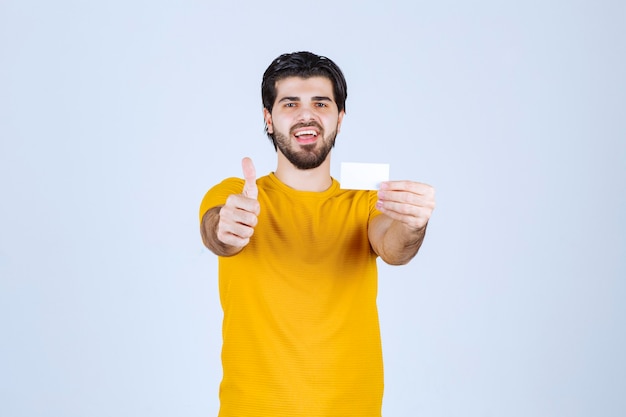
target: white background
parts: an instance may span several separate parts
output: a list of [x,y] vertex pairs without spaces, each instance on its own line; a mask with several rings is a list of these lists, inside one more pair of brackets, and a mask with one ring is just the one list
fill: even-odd
[[261,175],[275,169],[275,152],[263,132],[260,89],[262,71],[281,53],[307,49],[330,57],[344,70],[348,83],[347,114],[332,158],[334,176],[341,161],[391,163],[391,178],[421,180],[437,187],[438,204],[422,251],[408,267],[381,266],[379,299],[386,370],[384,416],[622,416],[626,414],[626,282],[626,28],[626,7],[623,1],[386,1],[250,2],[232,1],[56,1],[0,0],[0,416],[215,416],[220,373],[221,322],[215,257],[202,246],[198,230],[198,204],[209,187],[227,176],[240,176],[240,158],[251,155]]

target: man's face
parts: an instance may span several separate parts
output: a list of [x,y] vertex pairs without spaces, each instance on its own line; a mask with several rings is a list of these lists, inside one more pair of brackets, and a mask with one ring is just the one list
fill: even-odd
[[271,114],[264,108],[264,115],[268,132],[274,135],[275,142],[278,149],[291,163],[299,169],[311,169],[316,168],[324,162],[333,146],[336,136],[339,131],[344,112],[339,112],[334,97],[332,82],[326,77],[312,77],[304,79],[299,77],[287,77],[276,82],[276,100]]

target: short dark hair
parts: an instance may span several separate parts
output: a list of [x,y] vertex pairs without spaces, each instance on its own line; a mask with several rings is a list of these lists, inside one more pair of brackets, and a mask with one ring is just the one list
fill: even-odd
[[[343,74],[340,68],[330,59],[326,57],[317,55],[310,52],[303,51],[298,52],[282,54],[272,62],[263,75],[261,90],[263,107],[271,113],[276,99],[276,82],[282,79],[294,76],[304,78],[308,78],[318,76],[326,77],[330,80],[333,86],[334,99],[338,107],[338,112],[345,111],[345,103],[347,96],[347,85]],[[269,137],[274,142],[273,136],[267,130],[267,126],[265,126],[265,130]]]

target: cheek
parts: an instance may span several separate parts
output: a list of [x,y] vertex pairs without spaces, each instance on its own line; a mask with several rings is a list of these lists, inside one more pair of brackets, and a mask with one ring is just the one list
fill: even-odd
[[282,134],[286,134],[290,131],[291,125],[287,120],[288,119],[281,118],[277,119],[275,117],[272,121],[272,128],[276,131],[284,133]]
[[340,126],[340,120],[336,117],[328,117],[324,122],[326,131],[332,131],[337,130],[338,133]]

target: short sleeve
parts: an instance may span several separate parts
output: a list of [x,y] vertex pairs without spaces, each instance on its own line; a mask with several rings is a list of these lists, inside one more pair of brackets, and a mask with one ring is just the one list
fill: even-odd
[[382,213],[376,208],[376,204],[378,200],[378,195],[377,191],[369,191],[369,221],[370,221]]
[[214,207],[224,205],[228,197],[233,194],[240,194],[243,190],[244,180],[239,178],[227,178],[220,183],[214,186],[207,192],[202,200],[200,207],[199,214],[200,224],[204,215],[207,211]]

